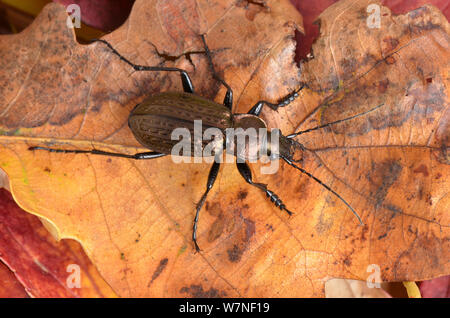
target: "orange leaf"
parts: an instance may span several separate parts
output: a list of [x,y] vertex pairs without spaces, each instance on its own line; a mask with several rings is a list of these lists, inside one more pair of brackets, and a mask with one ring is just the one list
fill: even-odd
[[182,90],[178,74],[134,72],[100,43],[84,46],[75,43],[72,31],[66,28],[64,8],[49,4],[33,24],[21,34],[0,38],[1,71],[0,76],[0,124],[2,128],[0,166],[8,173],[15,198],[25,209],[52,221],[61,236],[78,239],[109,284],[122,296],[219,296],[270,297],[323,296],[324,281],[334,277],[370,280],[369,265],[383,281],[418,280],[448,273],[449,201],[448,116],[448,23],[436,8],[426,7],[397,17],[381,6],[381,29],[367,28],[367,1],[342,1],[328,8],[320,17],[322,29],[314,48],[315,58],[297,68],[293,61],[295,45],[292,39],[295,27],[301,30],[302,19],[287,1],[221,1],[137,1],[127,22],[105,38],[122,54],[137,64],[174,66],[188,70],[198,94],[221,103],[225,90],[211,77],[199,34],[205,34],[216,68],[234,90],[236,114],[246,112],[260,99],[274,101],[299,87],[301,80],[309,84],[296,101],[276,112],[266,109],[261,114],[270,127],[279,127],[285,135],[320,124],[362,114],[351,120],[298,136],[297,140],[307,148],[299,155],[300,165],[344,197],[365,221],[363,228],[342,202],[319,184],[281,162],[277,175],[260,174],[261,164],[252,165],[255,180],[268,184],[295,214],[290,218],[266,199],[262,193],[244,182],[233,164],[224,164],[200,216],[198,239],[203,252],[194,255],[191,240],[194,208],[205,188],[209,164],[176,164],[168,157],[145,162],[99,156],[27,151],[29,146],[75,149],[97,149],[131,154],[142,151],[126,124],[129,111],[151,93]]

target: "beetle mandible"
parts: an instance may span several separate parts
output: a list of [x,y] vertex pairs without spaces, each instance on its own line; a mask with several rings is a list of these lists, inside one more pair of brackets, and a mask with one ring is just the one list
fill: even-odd
[[[173,147],[177,142],[170,137],[174,128],[185,127],[191,131],[195,120],[200,120],[210,126],[223,130],[229,128],[246,128],[250,127],[268,129],[266,124],[259,116],[265,104],[274,111],[291,103],[307,85],[303,83],[300,87],[284,97],[277,103],[273,103],[263,100],[259,101],[245,114],[232,114],[233,92],[231,88],[215,71],[210,51],[207,45],[204,35],[201,36],[207,60],[214,79],[221,83],[226,89],[223,105],[199,96],[195,94],[192,82],[187,72],[183,69],[172,67],[148,66],[138,65],[131,62],[123,56],[108,42],[102,39],[96,39],[92,42],[100,42],[104,44],[118,57],[137,71],[158,71],[179,72],[184,92],[164,92],[149,96],[132,110],[128,119],[128,126],[138,142],[152,151],[130,155],[96,150],[80,150],[56,149],[37,146],[29,147],[29,150],[44,150],[49,152],[103,155],[140,160],[158,158],[170,154]],[[276,154],[272,154],[272,159],[280,159],[315,181],[332,193],[346,205],[358,219],[359,223],[363,224],[362,220],[348,202],[326,184],[296,164],[292,156],[296,147],[304,148],[301,144],[292,139],[301,134],[329,126],[355,117],[356,116],[328,123],[286,136],[278,133],[279,150]],[[292,213],[275,193],[267,188],[266,184],[253,182],[252,174],[247,162],[248,158],[244,155],[233,153],[236,157],[237,169],[246,182],[264,192],[275,206],[291,215]],[[220,161],[215,160],[210,168],[205,191],[196,205],[196,210],[192,232],[192,238],[196,252],[200,251],[197,241],[197,228],[200,211],[206,200],[208,194],[216,181],[220,166]]]

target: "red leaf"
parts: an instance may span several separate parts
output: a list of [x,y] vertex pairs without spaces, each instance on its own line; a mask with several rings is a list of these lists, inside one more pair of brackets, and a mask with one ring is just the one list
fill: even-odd
[[113,1],[105,0],[53,0],[66,6],[72,4],[76,4],[80,6],[81,12],[81,19],[86,24],[104,31],[112,31],[121,25],[127,18],[131,10],[134,0],[117,0]]
[[14,274],[7,266],[0,262],[0,298],[23,298],[28,297],[27,293],[23,287],[14,275]]
[[422,282],[420,285],[420,290],[423,298],[450,298],[450,276],[445,276],[437,278],[431,280]]
[[[0,188],[0,247],[0,258],[10,269],[14,271],[17,279],[25,288],[30,295],[34,297],[111,297],[115,295],[100,276],[77,242],[69,240],[56,241],[48,232],[37,217],[27,213],[17,206],[9,192]],[[72,264],[79,266],[80,270],[80,288],[70,288],[66,282],[69,277],[73,272],[68,266]],[[4,273],[0,275],[0,280],[13,286],[14,282]],[[25,295],[20,295],[16,286],[8,296],[13,297],[24,297]],[[2,291],[7,291],[7,288],[0,288],[0,296],[4,295]]]

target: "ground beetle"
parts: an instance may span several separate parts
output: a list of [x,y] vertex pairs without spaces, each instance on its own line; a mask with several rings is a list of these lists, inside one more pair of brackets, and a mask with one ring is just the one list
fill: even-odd
[[[247,114],[232,114],[233,92],[231,88],[215,71],[212,60],[210,51],[206,43],[205,37],[201,35],[207,59],[215,80],[219,81],[227,89],[224,100],[222,105],[194,94],[193,84],[187,72],[180,68],[136,65],[124,57],[106,41],[102,39],[97,39],[92,42],[102,42],[117,56],[137,71],[165,71],[180,72],[184,92],[164,92],[150,96],[134,108],[129,115],[128,124],[136,139],[145,147],[154,151],[131,155],[94,150],[78,150],[56,149],[41,147],[30,147],[29,150],[43,150],[61,153],[80,153],[111,156],[133,159],[154,159],[170,154],[172,148],[176,142],[171,137],[172,130],[183,125],[191,130],[194,120],[200,120],[220,129],[244,127],[263,127],[267,130],[265,122],[259,116],[265,104],[274,110],[287,105],[295,99],[306,84],[302,85],[275,104],[263,100],[256,103]],[[292,157],[295,147],[304,147],[292,139],[296,136],[356,117],[356,116],[332,122],[286,136],[279,134],[279,152],[276,158],[281,158],[288,164],[314,180],[338,197],[354,214],[362,225],[362,220],[350,205],[338,194],[327,185],[300,167],[296,165]],[[243,160],[236,160],[238,170],[246,182],[263,191],[266,195],[277,207],[291,215],[292,213],[275,193],[268,189],[266,185],[261,183],[255,183],[252,178],[252,174],[245,158],[239,158]],[[209,192],[213,186],[219,171],[220,162],[214,161],[210,170],[204,194],[197,204],[193,227],[192,238],[196,251],[200,251],[196,236],[199,214]]]

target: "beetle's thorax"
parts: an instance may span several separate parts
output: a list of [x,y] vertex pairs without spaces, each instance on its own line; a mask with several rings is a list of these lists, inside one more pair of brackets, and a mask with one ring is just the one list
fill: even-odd
[[280,156],[291,158],[293,154],[294,149],[292,141],[283,136],[279,129],[268,129],[265,121],[256,115],[246,114],[234,114],[232,118],[233,125],[232,129],[232,133],[227,133],[227,152],[243,160],[255,161],[266,155],[274,160]]

